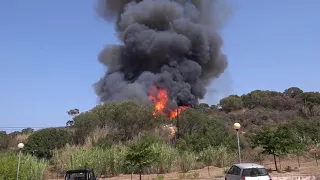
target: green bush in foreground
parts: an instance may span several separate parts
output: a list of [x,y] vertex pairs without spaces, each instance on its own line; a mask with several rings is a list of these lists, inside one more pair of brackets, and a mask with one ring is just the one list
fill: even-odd
[[[45,179],[44,175],[45,171],[48,166],[48,162],[44,160],[37,160],[37,158],[33,157],[30,155],[22,155],[21,159],[20,170],[20,179],[26,180],[33,179],[43,180]],[[15,154],[4,154],[0,155],[0,179],[15,179],[16,177],[18,161],[18,156]]]

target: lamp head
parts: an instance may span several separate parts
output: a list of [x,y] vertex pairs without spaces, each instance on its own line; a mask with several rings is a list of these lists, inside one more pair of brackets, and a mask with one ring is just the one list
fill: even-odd
[[235,130],[237,130],[238,131],[241,127],[242,126],[238,123],[234,123],[234,126],[233,126]]
[[23,149],[24,148],[24,144],[23,143],[19,143],[18,146],[19,149]]

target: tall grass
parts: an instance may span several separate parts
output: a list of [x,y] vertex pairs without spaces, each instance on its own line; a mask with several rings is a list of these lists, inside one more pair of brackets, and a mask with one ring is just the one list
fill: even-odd
[[[67,146],[65,148],[55,152],[53,161],[59,171],[63,172],[70,169],[87,168],[93,168],[98,176],[103,175],[109,177],[113,177],[118,175],[121,173],[130,173],[126,167],[124,167],[127,150],[125,146],[114,146],[108,149],[96,148],[87,148],[72,146]],[[153,173],[162,174],[180,170],[185,173],[195,168],[197,164],[197,159],[203,161],[201,162],[208,166],[225,167],[234,163],[235,158],[235,154],[228,151],[227,147],[221,146],[215,147],[211,147],[200,153],[200,159],[196,158],[199,156],[193,152],[184,151],[180,152],[175,148],[165,143],[153,143],[151,147],[153,151],[159,154],[158,161],[154,162],[149,168],[144,169],[144,173]]]
[[85,149],[74,147],[69,147],[70,149],[54,152],[54,161],[56,165],[60,171],[64,171],[70,169],[89,168],[93,168],[96,174],[99,176],[103,175],[108,176],[115,176],[119,175],[122,171],[126,149],[122,147],[113,147],[109,149],[94,148],[90,149]]
[[210,147],[204,150],[201,154],[201,159],[205,164],[207,166],[214,166],[222,168],[228,166],[229,166],[234,163],[235,159],[235,153],[230,152],[227,147],[221,146],[217,146],[219,147]]
[[152,147],[153,151],[159,154],[159,160],[153,164],[151,168],[150,167],[151,173],[156,173],[161,174],[171,172],[176,165],[176,164],[178,160],[178,150],[166,144],[162,143],[155,143],[157,144],[153,144]]
[[179,158],[180,156],[180,170],[185,173],[191,170],[195,167],[196,163],[196,156],[193,152],[189,152],[186,151],[182,152],[181,151]]
[[[45,178],[45,171],[48,166],[48,162],[44,160],[39,160],[36,158],[30,155],[25,155],[23,154],[21,158],[20,171],[19,175],[20,179],[29,180],[37,179],[42,180],[46,179]],[[0,179],[15,179],[17,171],[18,159],[18,158],[17,154],[15,154],[9,153],[11,154],[6,154],[0,155]]]

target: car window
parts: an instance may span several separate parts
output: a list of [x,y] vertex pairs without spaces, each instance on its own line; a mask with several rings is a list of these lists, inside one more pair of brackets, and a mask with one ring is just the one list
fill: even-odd
[[233,172],[234,166],[232,166],[229,170],[227,174],[233,174]]
[[267,176],[268,174],[267,170],[264,168],[251,168],[247,169],[244,169],[242,173],[242,176],[249,177],[263,176]]
[[241,169],[239,167],[235,166],[234,165],[233,175],[240,175],[241,171]]
[[86,174],[84,173],[71,173],[65,178],[68,180],[85,180],[86,178]]
[[240,175],[241,171],[241,169],[240,168],[236,166],[232,166],[229,170],[227,174],[234,175]]

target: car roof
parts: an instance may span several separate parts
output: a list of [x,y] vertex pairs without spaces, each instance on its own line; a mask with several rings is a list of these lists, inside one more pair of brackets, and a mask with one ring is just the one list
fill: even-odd
[[236,166],[242,169],[257,168],[264,168],[264,166],[258,164],[250,163],[243,163],[239,164],[234,164],[234,166]]
[[86,172],[86,173],[91,171],[88,169],[76,169],[74,170],[69,170],[65,172],[68,173],[82,173]]

